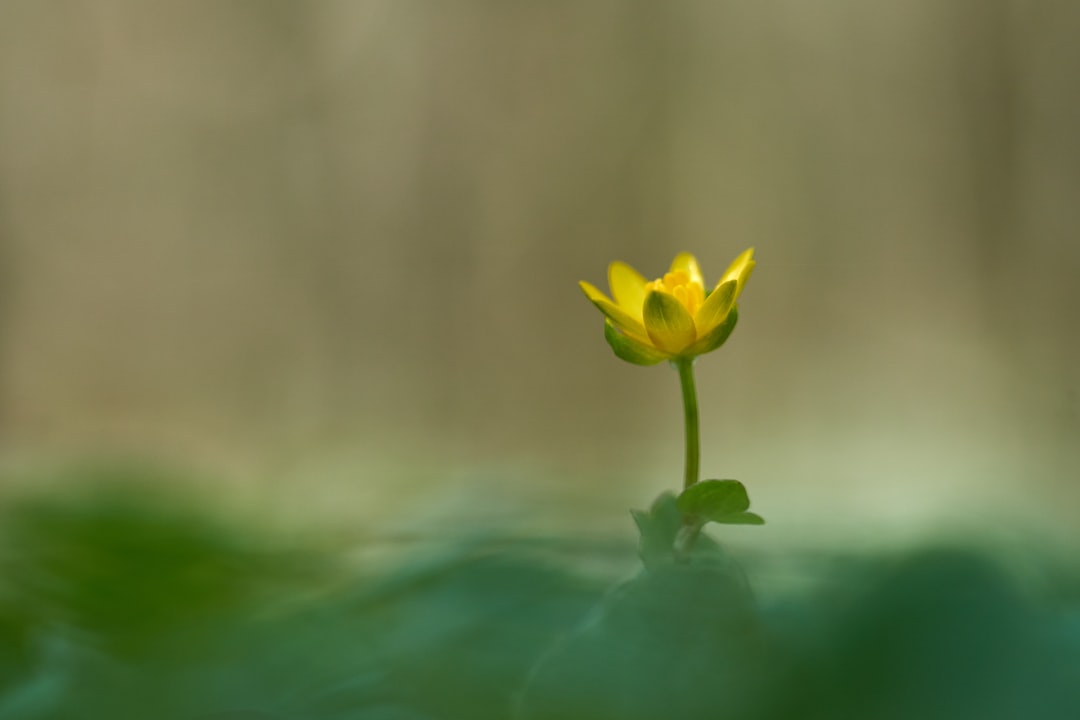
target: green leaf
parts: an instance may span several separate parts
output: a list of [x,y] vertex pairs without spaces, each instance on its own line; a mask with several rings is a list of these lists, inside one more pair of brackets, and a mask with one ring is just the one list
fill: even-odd
[[764,520],[756,514],[747,512],[750,502],[747,492],[742,483],[736,480],[706,480],[693,485],[682,493],[677,500],[677,509],[687,515],[696,516],[708,521],[724,524],[764,524]]
[[648,511],[632,510],[631,513],[641,535],[639,547],[639,555],[647,568],[654,567],[674,560],[675,542],[682,523],[682,515],[677,507],[676,497],[671,492],[665,492],[656,499]]
[[707,480],[694,484],[680,495],[677,502],[678,509],[683,513],[697,515],[708,518],[733,514],[747,510],[750,504],[748,495],[742,483],[736,480]]
[[761,516],[751,512],[742,512],[726,516],[723,520],[715,521],[724,524],[760,525],[764,525],[765,521]]
[[638,365],[647,366],[658,364],[669,357],[618,331],[610,319],[605,319],[605,338],[617,357],[627,362]]

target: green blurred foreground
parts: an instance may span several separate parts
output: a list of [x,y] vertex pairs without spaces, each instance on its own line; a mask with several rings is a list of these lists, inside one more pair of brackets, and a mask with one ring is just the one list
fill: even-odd
[[[127,491],[112,473],[103,473],[100,493],[73,499],[24,500],[4,510],[0,551],[0,720],[79,718],[346,720],[729,718],[756,720],[788,718],[1063,718],[1080,718],[1080,585],[1075,574],[1031,572],[1023,583],[993,561],[973,552],[940,550],[880,559],[815,558],[813,591],[753,593],[739,566],[716,550],[699,563],[658,563],[619,583],[580,571],[582,558],[619,565],[634,548],[476,537],[451,539],[437,551],[406,551],[390,566],[345,561],[351,553],[323,548],[275,550],[275,542],[213,523],[195,507]],[[768,557],[740,561],[750,569],[771,562]]]

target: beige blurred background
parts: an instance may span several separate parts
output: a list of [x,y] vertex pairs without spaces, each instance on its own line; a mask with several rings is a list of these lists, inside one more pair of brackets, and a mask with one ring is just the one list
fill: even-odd
[[772,1],[527,0],[226,0],[147,3],[136,0],[0,1],[0,443],[4,464],[21,468],[92,455],[135,455],[200,470],[240,505],[284,517],[381,518],[386,524],[483,520],[518,528],[629,528],[626,509],[678,484],[681,471],[681,413],[674,371],[623,365],[603,343],[601,318],[576,288],[579,278],[603,285],[606,264],[619,257],[655,277],[679,249],[697,252],[712,280],[743,247],[755,245],[760,264],[741,302],[742,322],[728,346],[698,363],[706,477],[740,477],[769,524],[756,536],[817,538],[870,529],[877,538],[953,525],[1068,534],[1080,511],[1080,91],[1080,5],[1059,0]]

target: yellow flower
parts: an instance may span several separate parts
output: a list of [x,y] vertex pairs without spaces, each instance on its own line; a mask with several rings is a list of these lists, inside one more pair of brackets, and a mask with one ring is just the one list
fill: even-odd
[[662,361],[689,358],[715,350],[727,339],[736,324],[738,315],[736,302],[756,263],[751,247],[737,257],[711,291],[707,292],[698,262],[692,254],[684,252],[675,257],[668,272],[661,278],[650,282],[629,265],[618,261],[611,263],[608,270],[609,285],[614,301],[587,282],[579,283],[588,298],[605,316],[605,336],[617,356],[626,361],[642,365],[651,365]]

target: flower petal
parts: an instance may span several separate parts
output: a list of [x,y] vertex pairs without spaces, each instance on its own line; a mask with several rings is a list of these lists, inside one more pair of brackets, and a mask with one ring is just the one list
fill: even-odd
[[695,324],[699,331],[699,337],[704,337],[725,320],[734,304],[738,285],[737,279],[732,278],[724,282],[711,292],[705,301],[697,311],[694,318]]
[[649,337],[658,349],[677,355],[696,340],[697,334],[694,321],[684,306],[670,294],[654,290],[647,293],[644,305],[644,325]]
[[671,264],[669,272],[674,272],[681,271],[686,273],[689,277],[691,281],[695,281],[704,287],[704,281],[700,266],[695,256],[688,252],[680,252],[674,259]]
[[691,346],[685,354],[695,356],[708,353],[722,346],[735,328],[738,321],[738,306],[734,305],[731,309],[725,320]]
[[630,363],[645,366],[654,365],[672,357],[618,330],[612,321],[605,319],[605,338],[617,357]]
[[741,293],[746,283],[756,264],[753,258],[754,248],[749,248],[739,255],[732,263],[725,272],[717,286],[734,279],[738,281],[735,291],[735,298],[737,299]]
[[645,287],[647,282],[646,278],[629,265],[620,261],[610,263],[608,270],[609,287],[616,302],[621,308],[641,323],[643,316],[643,306],[646,292]]
[[614,322],[617,328],[640,339],[648,338],[644,325],[614,303],[594,286],[587,282],[579,281],[580,286],[590,301],[608,318]]

